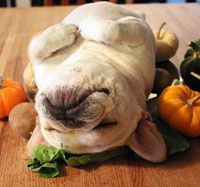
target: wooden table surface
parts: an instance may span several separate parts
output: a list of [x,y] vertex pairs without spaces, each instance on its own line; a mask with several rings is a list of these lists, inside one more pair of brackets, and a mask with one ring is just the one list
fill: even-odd
[[[123,156],[102,164],[97,164],[81,168],[65,167],[62,172],[62,176],[52,179],[42,179],[36,174],[29,171],[26,166],[27,162],[22,157],[26,141],[15,136],[10,129],[6,121],[0,121],[0,186],[58,186],[58,184],[72,187],[93,186],[111,186],[115,187],[120,186],[124,187],[129,186],[148,186],[152,187],[157,186],[200,186],[200,138],[192,140],[192,146],[187,152],[176,155],[168,159],[165,163],[159,164],[152,164],[139,158],[135,158],[133,155]],[[51,25],[61,21],[74,7],[56,7],[54,8],[39,8],[17,9],[0,9],[0,74],[3,74],[5,78],[19,80],[25,66],[28,62],[27,51],[27,47],[31,37],[37,32]],[[179,66],[186,49],[186,42],[200,38],[200,6],[197,4],[178,4],[166,5],[152,4],[150,5],[125,5],[131,9],[138,9],[142,10],[146,13],[147,21],[153,29],[158,28],[162,22],[167,22],[167,27],[178,35],[180,42],[180,46],[176,55],[172,61]]]

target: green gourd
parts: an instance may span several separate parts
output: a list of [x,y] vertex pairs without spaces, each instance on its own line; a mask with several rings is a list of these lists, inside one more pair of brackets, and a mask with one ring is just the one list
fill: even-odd
[[192,89],[196,91],[200,91],[200,39],[194,42],[191,42],[189,45],[190,47],[186,52],[185,56],[180,68],[181,75],[186,85],[187,85]]

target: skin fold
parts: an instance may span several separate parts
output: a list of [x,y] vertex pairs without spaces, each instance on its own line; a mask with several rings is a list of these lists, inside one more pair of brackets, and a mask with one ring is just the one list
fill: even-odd
[[[166,146],[162,137],[156,127],[151,121],[149,115],[146,111],[146,98],[150,93],[152,88],[155,75],[155,46],[154,37],[150,28],[145,21],[144,14],[132,11],[122,8],[118,5],[106,2],[99,2],[81,6],[68,15],[62,22],[48,28],[42,33],[31,41],[29,48],[29,57],[35,72],[35,80],[38,88],[38,92],[36,96],[36,109],[39,115],[40,126],[40,130],[46,142],[55,147],[59,148],[62,142],[66,151],[79,154],[100,152],[120,146],[127,145],[143,158],[153,162],[161,162],[165,160],[166,156]],[[38,134],[33,132],[32,142],[28,145],[34,145],[34,137]],[[32,146],[27,146],[30,150]]]

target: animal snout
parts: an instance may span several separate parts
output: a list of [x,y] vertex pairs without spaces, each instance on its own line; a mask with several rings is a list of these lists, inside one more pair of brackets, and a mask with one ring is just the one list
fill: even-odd
[[[53,120],[59,121],[67,127],[70,128],[74,129],[75,128],[79,128],[83,126],[84,122],[80,120],[76,119],[76,114],[80,111],[76,110],[72,110],[74,109],[70,107],[66,107],[64,102],[61,104],[59,101],[59,97],[58,99],[58,103],[54,102],[50,102],[53,101],[47,97],[44,94],[42,102],[45,109],[44,110],[45,115],[49,118]],[[76,108],[75,106],[74,108]]]
[[79,89],[56,89],[56,91],[47,94],[43,93],[39,93],[39,94],[36,99],[36,105],[39,110],[42,110],[43,115],[49,119],[61,122],[64,126],[70,129],[82,128],[81,127],[85,124],[100,116],[101,116],[104,111],[104,108],[95,98],[102,94],[105,96],[109,95],[109,90],[106,88],[103,88],[99,89],[89,89],[82,91],[84,90],[78,92]]

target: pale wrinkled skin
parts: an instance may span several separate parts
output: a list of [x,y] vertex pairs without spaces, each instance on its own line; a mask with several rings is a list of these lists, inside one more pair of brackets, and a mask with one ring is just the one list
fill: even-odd
[[[125,145],[129,146],[145,159],[155,162],[162,162],[166,157],[166,147],[163,139],[152,123],[144,123],[150,119],[145,111],[146,107],[146,98],[150,94],[153,84],[155,73],[155,49],[154,38],[151,30],[145,21],[143,14],[124,9],[117,5],[109,3],[102,2],[93,4],[85,5],[77,9],[64,19],[63,23],[58,24],[50,27],[39,36],[33,39],[29,47],[29,56],[35,71],[35,78],[39,91],[36,97],[36,108],[39,115],[42,133],[46,141],[51,145],[59,148],[62,142],[66,151],[74,153],[89,153],[100,152],[120,146]],[[75,114],[76,120],[85,122],[83,126],[76,128],[70,128],[66,121],[62,122],[51,117],[50,110],[43,100],[47,97],[53,107],[62,107],[72,106],[86,90],[92,90],[91,94],[79,105],[69,111],[69,115],[74,115],[74,111],[79,113]],[[141,127],[152,126],[150,131],[151,137],[145,130],[144,136],[140,133],[142,138],[146,139],[146,134],[152,141],[151,151],[145,147],[145,140],[141,142],[136,136],[137,130],[141,122]],[[94,128],[101,122],[115,122],[118,124],[105,128]],[[105,88],[110,92],[98,91]],[[156,147],[154,150],[154,143]]]

